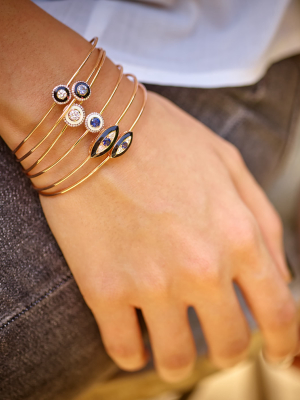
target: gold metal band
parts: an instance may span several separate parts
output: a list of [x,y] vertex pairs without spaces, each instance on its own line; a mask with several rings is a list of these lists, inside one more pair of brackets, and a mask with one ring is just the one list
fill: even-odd
[[[28,176],[32,179],[42,175],[50,170],[54,167],[61,161],[69,154],[70,154],[72,150],[76,148],[77,146],[89,132],[89,130],[86,130],[68,150],[60,157],[53,163],[44,169],[43,170],[31,175],[27,173],[27,177]],[[109,98],[105,104],[102,108],[99,114],[103,114],[104,110],[105,110],[112,99],[118,88],[123,77],[123,67],[119,65],[116,67],[120,70],[119,75],[116,84]],[[59,136],[60,136],[67,127],[67,125],[65,125]],[[23,172],[27,172],[29,170],[27,170]]]
[[[16,161],[21,162],[32,154],[50,135],[59,124],[75,102],[77,102],[76,101],[75,97],[71,102],[66,108],[56,122],[50,131],[31,149],[24,155],[16,160]],[[91,82],[90,86],[92,86],[100,71],[104,63],[106,55],[106,52],[102,49],[100,49],[99,54],[96,65],[94,67],[92,72],[87,79],[86,82],[88,82],[91,78],[94,72],[95,72],[95,76]],[[36,162],[39,163],[46,156],[53,146],[54,146],[55,142],[50,146],[51,148],[46,150],[46,151],[41,157],[40,161]],[[24,171],[25,173],[30,171],[38,164],[34,163],[31,167]],[[78,102],[78,104],[82,104],[82,100],[81,102]]]
[[[54,146],[61,137],[66,130],[68,126],[66,123],[63,128],[55,139],[45,152],[28,168],[23,170],[24,173],[31,178],[32,176],[28,174],[32,170],[44,159]],[[91,88],[100,71],[104,63],[106,56],[106,52],[102,50],[99,53],[99,55],[96,66],[85,82],[89,82],[90,79],[97,67],[97,70],[93,79],[90,85]],[[51,130],[40,142],[41,143],[50,135],[53,130],[57,125],[57,122],[60,121],[61,122],[62,117],[59,118],[59,119]],[[38,175],[34,174],[33,176],[38,176],[45,172],[43,172]],[[83,101],[79,101],[78,104],[82,104]],[[68,109],[70,108],[69,106]]]
[[[40,192],[41,191],[45,191],[55,187],[59,185],[69,178],[70,177],[80,169],[90,160],[90,155],[88,155],[80,165],[75,168],[66,175],[57,181],[50,185],[46,187],[40,188],[33,185],[34,189],[35,189]],[[133,78],[134,82],[134,89],[129,101],[121,114],[114,125],[118,125],[122,119],[125,115],[128,109],[134,100],[135,97],[137,93],[139,84],[136,77],[130,74],[126,74],[125,76],[129,76]],[[96,141],[99,135],[98,134],[94,141]],[[88,132],[86,130],[85,134]]]
[[[13,151],[13,154],[17,154],[16,153],[32,135],[40,126],[45,120],[51,112],[55,107],[57,103],[53,102],[53,103],[50,108],[39,122],[32,130],[19,144]],[[98,42],[98,37],[94,37],[90,42],[92,46],[86,57],[82,63],[79,67],[75,72],[67,84],[67,86],[72,82],[81,70],[88,60],[95,49]]]
[[[77,182],[75,184],[71,185],[60,191],[51,193],[44,192],[43,189],[39,191],[39,194],[45,196],[54,196],[66,193],[78,186],[78,185],[82,183],[90,177],[102,167],[106,162],[112,158],[111,155],[111,151],[110,153],[99,165]],[[137,123],[141,116],[145,108],[146,103],[147,99],[147,92],[145,86],[140,83],[139,82],[139,87],[141,87],[143,91],[143,97],[144,97],[142,106],[140,111],[136,119],[130,128],[129,131],[131,131]]]

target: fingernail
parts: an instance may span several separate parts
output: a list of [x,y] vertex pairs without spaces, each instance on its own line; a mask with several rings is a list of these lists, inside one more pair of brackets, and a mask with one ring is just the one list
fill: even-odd
[[261,352],[261,356],[264,362],[269,366],[276,369],[288,369],[292,365],[294,360],[294,356],[289,355],[283,359],[279,360],[272,360],[266,356],[263,350]]

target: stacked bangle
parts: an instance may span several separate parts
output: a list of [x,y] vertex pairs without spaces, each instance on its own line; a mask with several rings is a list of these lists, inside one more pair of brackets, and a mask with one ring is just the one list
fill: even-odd
[[[43,170],[31,175],[28,173],[32,168],[23,171],[32,179],[37,177],[47,172],[57,165],[58,165],[60,161],[61,161],[77,147],[84,138],[84,137],[91,131],[87,129],[65,153],[54,162]],[[120,84],[121,80],[123,76],[123,67],[119,66],[117,66],[120,72],[119,73],[118,79],[116,84],[109,98],[101,110],[99,114],[102,115],[104,111],[107,107],[117,90]],[[59,135],[56,140],[58,140],[62,132]],[[40,162],[36,162],[36,166]],[[66,125],[65,127],[62,129],[66,129]]]
[[[95,49],[98,41],[98,38],[94,38],[89,42],[93,45],[92,46],[86,57],[75,73],[73,75],[68,82],[67,85],[60,85],[67,88],[67,93],[70,92],[69,86],[84,66],[85,65]],[[50,108],[44,116],[39,122],[32,130],[21,142],[13,151],[13,154],[16,154],[18,151],[24,144],[33,134],[41,125],[45,120],[58,103],[58,102],[54,101]]]
[[[85,100],[89,99],[91,92],[91,87],[95,81],[105,60],[106,53],[101,49],[98,57],[97,62],[92,72],[87,79],[87,82],[82,81],[74,83],[72,90],[72,93],[75,93],[74,98],[68,106],[66,106],[61,115],[55,123],[51,130],[32,148],[24,155],[16,160],[20,162],[24,160],[28,157],[45,141],[64,118],[66,124],[65,129],[69,124],[69,126],[76,127],[83,123],[85,116],[85,112],[81,104]],[[80,98],[76,95],[82,86],[82,94],[83,92],[83,87],[86,91],[86,95],[79,100],[79,104],[73,104]],[[90,85],[87,83],[90,79],[95,71],[95,75]],[[34,168],[35,164],[25,171],[28,172]],[[61,85],[57,87],[63,87]],[[76,87],[74,90],[74,86]]]
[[[119,140],[117,140],[119,131],[118,125],[108,128],[101,136],[101,142],[96,145],[98,139],[91,145],[89,157],[85,161],[84,163],[90,159],[95,157],[92,156],[92,152],[95,146],[95,145],[100,146],[107,137],[114,145],[109,146],[111,150],[106,158],[97,166],[93,170],[78,181],[74,184],[67,187],[62,190],[57,192],[48,193],[45,191],[57,185],[50,185],[49,187],[40,189],[35,188],[41,195],[46,196],[53,196],[63,194],[73,189],[93,175],[96,172],[108,161],[113,158],[118,157],[122,155],[128,150],[132,143],[133,138],[133,134],[132,130],[140,118],[144,110],[146,103],[147,97],[147,93],[145,87],[141,84],[138,85],[143,89],[144,97],[142,106],[140,112],[128,131],[123,134]],[[77,171],[84,164],[82,164],[75,170]],[[113,139],[108,137],[113,134]],[[101,155],[105,154],[102,151]]]
[[[52,133],[63,119],[65,124],[59,133],[48,147],[32,165],[23,170],[26,175],[33,179],[42,175],[49,171],[56,166],[70,154],[90,132],[97,133],[97,137],[91,142],[87,157],[75,168],[60,179],[50,185],[43,187],[33,186],[41,195],[48,196],[53,196],[65,193],[76,187],[90,177],[106,163],[109,159],[118,157],[125,153],[131,145],[133,139],[133,135],[132,131],[142,114],[146,104],[147,93],[145,87],[137,81],[136,77],[130,74],[124,75],[133,80],[133,91],[129,100],[124,109],[114,124],[108,128],[104,128],[104,120],[102,115],[104,111],[110,103],[117,91],[123,77],[123,70],[122,66],[117,66],[119,73],[116,83],[109,97],[99,113],[94,111],[85,118],[85,112],[81,105],[83,101],[87,100],[91,95],[91,88],[98,76],[106,58],[106,54],[104,50],[100,49],[96,64],[86,81],[78,81],[73,84],[71,90],[69,86],[85,64],[94,50],[98,40],[96,37],[91,41],[92,47],[85,59],[69,81],[67,85],[59,85],[54,88],[52,92],[52,97],[54,102],[43,118],[15,149],[13,153],[17,153],[25,143],[41,125],[57,104],[67,105],[48,133],[41,139],[25,154],[16,160],[21,162],[34,153],[37,149]],[[69,126],[74,127],[81,125],[85,121],[85,131],[66,152],[51,164],[39,171],[34,173],[29,173],[41,163],[50,152]],[[124,132],[119,139],[119,124],[128,111],[134,100],[140,87],[143,93],[143,100],[141,108],[135,120],[128,131]],[[66,181],[77,172],[91,159],[103,156],[103,155],[108,154],[106,158],[94,169],[76,182],[56,192],[49,191]]]

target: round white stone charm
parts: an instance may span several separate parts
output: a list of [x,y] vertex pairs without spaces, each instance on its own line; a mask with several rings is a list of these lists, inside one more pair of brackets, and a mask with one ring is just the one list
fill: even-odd
[[[71,127],[76,127],[82,124],[84,120],[85,116],[85,112],[82,106],[77,104],[75,104],[70,107],[69,111],[65,114],[64,119],[65,123]],[[63,110],[65,111],[67,108],[67,107]]]
[[104,126],[104,120],[101,114],[95,112],[90,114],[86,117],[85,124],[86,128],[91,132],[99,132]]
[[52,97],[54,101],[58,104],[64,104],[68,103],[71,98],[71,93],[69,87],[65,85],[59,85],[55,87],[52,92]]

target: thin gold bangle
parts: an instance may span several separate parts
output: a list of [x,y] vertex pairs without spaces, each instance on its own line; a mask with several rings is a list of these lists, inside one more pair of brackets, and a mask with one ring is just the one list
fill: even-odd
[[[24,171],[28,177],[32,179],[42,175],[50,170],[66,157],[73,149],[77,147],[77,146],[90,131],[86,130],[83,135],[81,135],[73,145],[59,158],[53,163],[49,166],[44,169],[43,170],[31,175],[27,173],[27,170]],[[123,75],[123,68],[121,65],[117,65],[117,69],[118,68],[120,72],[115,86],[109,98],[103,107],[100,112],[100,114],[104,114],[103,113],[112,99],[118,88],[122,79]],[[67,126],[67,125],[62,129],[65,130]],[[61,131],[62,135],[63,131]]]
[[[28,174],[28,173],[36,167],[47,155],[58,141],[63,134],[66,130],[68,126],[66,123],[63,128],[58,135],[54,140],[50,146],[45,151],[31,166],[26,169],[22,169],[24,173],[31,178],[33,176]],[[104,63],[106,56],[106,51],[101,51],[98,58],[98,63],[86,81],[87,83],[95,71],[96,67],[98,69],[97,70],[93,79],[90,85],[90,87],[92,87]],[[55,128],[56,124],[54,126],[40,142],[40,144],[50,135],[54,128]],[[79,101],[78,104],[82,104],[83,101]]]
[[[16,161],[21,162],[31,155],[50,135],[54,130],[60,123],[65,115],[69,112],[70,108],[72,107],[76,100],[76,98],[74,98],[71,102],[66,108],[48,133],[32,148],[24,155],[21,157],[16,159]],[[87,81],[89,80],[96,69],[98,67],[97,71],[90,85],[91,86],[92,86],[99,73],[104,62],[105,61],[106,53],[103,49],[101,49],[98,57],[97,62],[92,72],[89,76]],[[29,172],[29,171],[35,167],[35,162],[33,165],[26,170],[24,170]],[[42,159],[41,160],[43,159],[44,155],[42,155]],[[46,155],[47,153],[48,149],[47,151],[46,149]],[[78,103],[81,104],[81,102]]]
[[[86,180],[101,168],[108,160],[112,158],[111,156],[112,150],[109,155],[95,168],[89,173],[86,175],[80,180],[74,184],[58,192],[50,193],[44,193],[43,191],[39,191],[39,194],[45,196],[53,196],[63,194],[73,189]],[[140,118],[145,108],[147,97],[147,92],[144,86],[145,85],[139,84],[143,91],[144,97],[143,104],[138,116],[131,127],[130,127],[129,131],[133,131],[132,130]]]
[[[61,184],[75,173],[87,163],[90,159],[90,155],[88,155],[80,165],[75,168],[63,177],[57,181],[50,185],[42,188],[33,185],[34,189],[40,192],[41,191],[45,191],[53,188]],[[134,100],[135,97],[138,90],[139,84],[136,77],[134,75],[130,74],[126,74],[126,76],[131,76],[134,80],[134,89],[130,99],[124,110],[119,117],[114,125],[118,125],[126,113],[128,109]],[[96,141],[99,134],[95,139],[94,141]]]
[[[53,103],[50,108],[39,122],[32,130],[19,144],[12,152],[13,154],[17,154],[16,153],[40,126],[58,103],[54,102]],[[95,49],[98,42],[98,37],[94,37],[90,42],[92,46],[86,57],[82,63],[79,67],[75,72],[67,84],[68,87],[70,84],[75,78],[81,70],[88,60]]]

